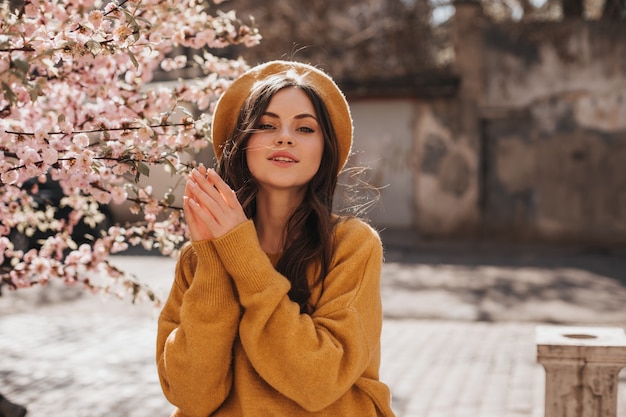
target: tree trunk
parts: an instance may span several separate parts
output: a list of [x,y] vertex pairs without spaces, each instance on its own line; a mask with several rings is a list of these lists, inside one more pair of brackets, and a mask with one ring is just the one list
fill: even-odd
[[583,0],[563,0],[562,2],[563,18],[582,18],[584,13]]

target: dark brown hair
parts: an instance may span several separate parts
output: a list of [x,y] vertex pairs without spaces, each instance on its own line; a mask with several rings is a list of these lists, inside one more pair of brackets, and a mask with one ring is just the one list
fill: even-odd
[[323,280],[329,270],[333,248],[333,220],[332,216],[333,198],[336,186],[339,167],[337,140],[326,106],[316,91],[314,86],[307,82],[306,74],[301,76],[295,75],[278,74],[267,78],[256,85],[241,109],[235,130],[231,138],[224,143],[222,157],[217,161],[216,171],[235,192],[248,218],[254,219],[256,215],[256,197],[258,186],[248,168],[245,150],[249,139],[267,108],[272,97],[279,91],[288,87],[296,87],[305,92],[313,104],[323,137],[324,145],[320,167],[307,186],[304,199],[289,218],[286,226],[283,252],[276,266],[277,270],[291,281],[291,288],[289,294],[290,299],[300,305],[301,312],[307,312],[307,303],[311,294],[307,277],[308,268],[316,266],[317,280]]

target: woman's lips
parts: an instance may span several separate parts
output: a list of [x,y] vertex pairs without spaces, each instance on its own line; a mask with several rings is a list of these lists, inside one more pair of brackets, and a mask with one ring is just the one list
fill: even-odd
[[276,152],[272,154],[268,157],[268,160],[282,164],[290,164],[299,162],[299,160],[292,154],[288,152],[282,151],[278,152]]

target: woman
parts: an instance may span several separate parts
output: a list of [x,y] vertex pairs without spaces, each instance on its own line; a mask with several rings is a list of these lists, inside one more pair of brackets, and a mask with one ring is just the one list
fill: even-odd
[[381,313],[380,288],[382,249],[378,234],[357,218],[343,218],[332,214],[332,201],[338,175],[349,156],[352,140],[352,123],[349,108],[341,91],[327,75],[312,66],[294,62],[274,61],[251,69],[234,82],[221,97],[214,113],[212,139],[217,161],[216,170],[195,169],[188,179],[184,197],[184,210],[192,241],[181,253],[172,290],[159,318],[157,360],[162,389],[169,401],[177,407],[174,416],[348,416],[353,417],[392,416],[389,389],[379,380]]
[[0,417],[24,417],[27,413],[27,409],[19,404],[14,403],[10,401],[0,393]]

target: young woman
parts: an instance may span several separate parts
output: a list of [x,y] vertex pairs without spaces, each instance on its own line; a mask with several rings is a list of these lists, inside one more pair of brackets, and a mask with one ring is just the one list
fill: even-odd
[[381,313],[380,286],[382,247],[377,233],[359,219],[338,217],[331,212],[337,177],[347,160],[352,145],[352,122],[349,108],[341,91],[326,74],[311,66],[295,62],[275,61],[253,68],[234,82],[221,97],[214,113],[212,139],[217,161],[216,170],[196,169],[188,179],[184,199],[184,210],[192,241],[181,251],[171,292],[158,320],[157,361],[162,388],[169,401],[177,407],[174,416],[224,416],[233,417],[297,416],[359,417],[392,416],[389,388],[379,380]]

